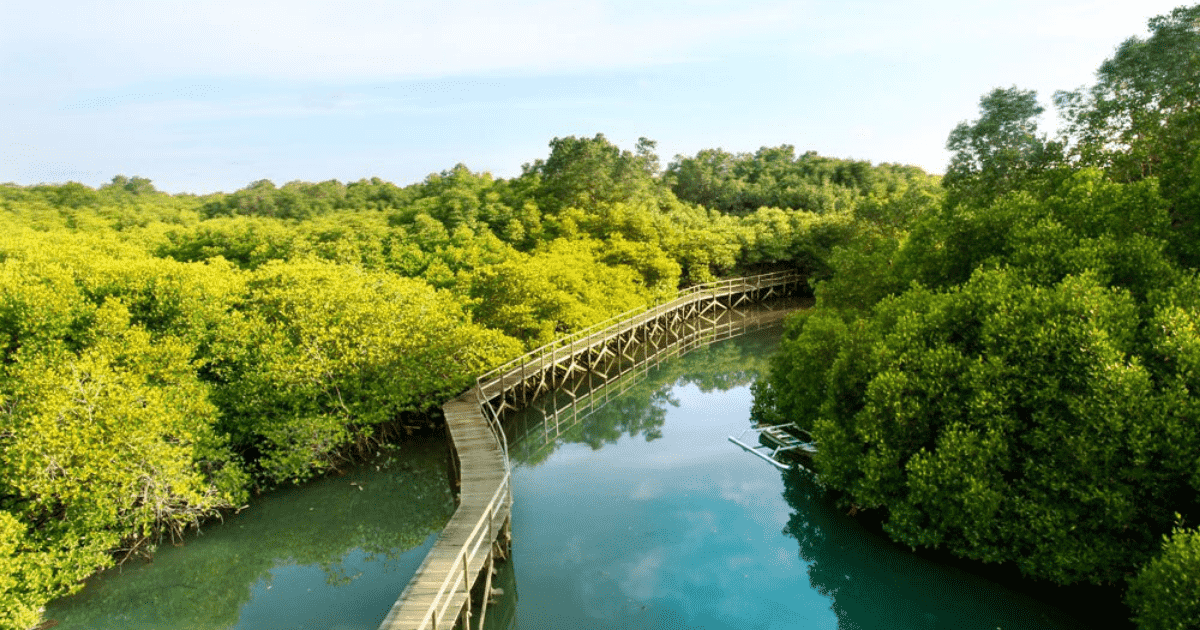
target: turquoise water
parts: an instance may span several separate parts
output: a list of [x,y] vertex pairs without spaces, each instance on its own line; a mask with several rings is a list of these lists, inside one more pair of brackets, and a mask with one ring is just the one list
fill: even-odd
[[513,571],[518,592],[509,624],[521,628],[888,629],[967,628],[985,630],[1083,627],[1062,611],[980,577],[918,557],[869,532],[837,509],[806,472],[781,472],[726,441],[746,429],[752,397],[749,384],[776,342],[777,332],[741,338],[701,350],[669,364],[596,415],[547,444],[533,419],[515,423],[532,436],[516,446]]
[[[509,628],[903,629],[958,628],[983,630],[1086,627],[1061,610],[970,573],[927,560],[889,543],[840,511],[805,472],[782,473],[726,441],[747,428],[752,384],[779,339],[777,329],[724,342],[665,363],[583,422],[548,429],[534,413],[510,423],[514,467],[513,560],[503,564],[495,583],[505,594],[487,613],[488,628]],[[446,448],[443,440],[409,442],[346,474],[257,497],[249,508],[188,538],[183,547],[163,546],[152,562],[134,561],[91,580],[82,594],[55,603],[47,612],[64,629],[375,630],[454,508],[446,479]]]
[[47,617],[60,623],[55,630],[161,629],[184,630],[375,630],[422,560],[454,508],[446,477],[447,449],[442,438],[409,441],[398,448],[383,451],[375,460],[345,474],[255,497],[250,507],[187,537],[182,546],[162,545],[151,562],[136,560],[92,578],[81,593],[48,606]]

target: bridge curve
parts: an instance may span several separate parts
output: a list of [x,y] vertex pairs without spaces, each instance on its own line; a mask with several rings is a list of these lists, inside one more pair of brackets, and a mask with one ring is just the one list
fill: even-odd
[[521,409],[540,396],[583,374],[599,373],[604,380],[618,378],[636,367],[661,360],[666,352],[683,344],[690,350],[705,334],[716,335],[722,331],[721,314],[742,305],[793,292],[803,280],[799,273],[787,271],[706,283],[683,290],[672,300],[652,307],[631,311],[538,348],[479,377],[475,386],[442,406],[457,459],[460,490],[458,507],[418,569],[381,624],[380,630],[417,630],[449,628],[461,619],[468,628],[472,608],[471,591],[481,577],[485,581],[478,627],[483,626],[494,561],[507,558],[511,542],[511,466],[501,418],[506,411]]

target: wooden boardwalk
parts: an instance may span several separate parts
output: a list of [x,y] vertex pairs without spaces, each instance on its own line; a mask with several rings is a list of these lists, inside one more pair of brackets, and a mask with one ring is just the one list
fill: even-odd
[[[475,387],[442,406],[459,465],[460,487],[459,506],[419,568],[382,623],[380,630],[446,630],[460,620],[471,626],[471,590],[483,575],[483,600],[490,595],[493,562],[508,555],[511,538],[511,477],[506,438],[499,419],[506,410],[517,409],[581,374],[594,375],[607,382],[643,365],[661,360],[666,352],[685,349],[734,329],[720,316],[739,305],[785,294],[802,280],[792,271],[715,282],[686,289],[670,302],[623,315],[537,349],[479,378]],[[487,606],[481,604],[477,626],[482,628]]]
[[471,610],[470,590],[484,570],[490,583],[490,569],[498,554],[506,554],[511,508],[510,473],[503,433],[497,434],[484,414],[476,397],[477,390],[473,389],[447,403],[443,408],[459,463],[460,485],[459,505],[425,559],[380,626],[381,630],[404,630],[450,628],[466,612]]
[[595,373],[605,380],[616,378],[646,362],[660,360],[665,353],[674,353],[680,345],[691,346],[705,341],[706,336],[727,334],[742,327],[742,323],[726,320],[722,317],[736,307],[787,294],[795,290],[802,280],[796,272],[776,272],[697,285],[681,291],[675,299],[652,307],[634,310],[557,340],[509,362],[480,377],[477,382],[478,394],[490,417],[524,408],[540,396],[557,389],[578,375]]

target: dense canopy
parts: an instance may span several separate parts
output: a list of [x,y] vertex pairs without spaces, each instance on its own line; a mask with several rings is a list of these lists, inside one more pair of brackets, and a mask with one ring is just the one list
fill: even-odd
[[955,154],[942,182],[947,194],[936,210],[913,216],[891,231],[864,232],[832,251],[829,276],[817,284],[818,307],[792,320],[770,376],[758,389],[756,415],[769,422],[795,422],[812,433],[821,449],[813,462],[821,480],[850,509],[875,511],[890,537],[906,545],[946,550],[963,558],[1014,565],[1028,576],[1060,583],[1133,584],[1128,601],[1142,628],[1194,628],[1198,614],[1195,576],[1200,574],[1200,545],[1193,526],[1200,520],[1200,421],[1197,413],[1200,283],[1196,245],[1200,102],[1200,5],[1150,20],[1150,37],[1127,39],[1096,73],[1096,85],[1054,96],[1067,127],[1054,139],[1037,132],[1042,108],[1035,93],[1012,86],[982,96],[979,119],[955,127],[946,145]]
[[406,187],[375,179],[352,182],[254,182],[239,191],[202,197],[161,193],[146,178],[119,176],[98,190],[75,184],[0,187],[0,345],[4,359],[0,384],[0,627],[24,630],[38,623],[42,603],[76,589],[91,572],[153,548],[206,518],[246,503],[251,492],[338,469],[371,444],[439,423],[439,407],[487,369],[561,335],[672,295],[680,286],[748,270],[797,266],[816,276],[827,272],[830,250],[875,216],[904,194],[927,201],[904,206],[918,213],[940,195],[936,179],[917,170],[793,154],[791,147],[770,148],[772,173],[788,180],[846,168],[875,183],[869,191],[848,180],[826,181],[816,193],[762,196],[763,207],[713,208],[675,195],[648,139],[625,151],[599,136],[554,138],[547,159],[534,161],[519,178],[505,180],[458,165]]
[[1150,37],[1129,39],[1100,67],[1093,85],[1053,96],[1065,126],[1055,138],[1040,132],[1038,94],[1013,85],[982,96],[979,118],[951,129],[946,147],[955,154],[943,179],[913,167],[824,157],[786,144],[739,155],[711,148],[661,164],[650,139],[624,150],[602,136],[558,138],[516,178],[502,180],[459,164],[407,187],[379,180],[274,183],[263,179],[231,193],[168,196],[144,178],[119,175],[97,190],[77,183],[0,186],[0,628],[26,630],[40,622],[42,604],[79,588],[81,580],[225,510],[243,506],[252,492],[339,469],[373,443],[439,424],[438,407],[484,371],[548,340],[718,276],[791,267],[808,275],[818,306],[792,319],[767,379],[756,386],[755,416],[766,422],[795,422],[816,437],[818,478],[852,511],[874,512],[897,542],[1017,567],[1027,575],[1055,582],[1127,584],[1133,618],[1145,629],[1195,627],[1200,569],[1200,279],[1200,98],[1200,5],[1150,20]]

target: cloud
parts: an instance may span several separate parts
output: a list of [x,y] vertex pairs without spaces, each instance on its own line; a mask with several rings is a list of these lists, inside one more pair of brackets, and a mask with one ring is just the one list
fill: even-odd
[[662,482],[655,478],[647,478],[638,483],[631,494],[630,499],[637,501],[644,501],[658,498],[664,495],[664,490]]
[[339,3],[291,1],[193,3],[131,0],[105,3],[51,2],[18,4],[5,13],[7,26],[0,33],[0,63],[11,69],[23,68],[84,83],[184,75],[263,77],[297,80],[389,79],[501,72],[564,72],[635,67],[681,61],[709,54],[712,47],[785,31],[798,17],[793,3],[702,3],[698,8],[664,4],[587,1],[567,3],[539,0],[508,3],[462,0],[439,3],[354,0]]
[[626,566],[624,578],[620,580],[619,586],[623,594],[635,601],[646,601],[660,595],[660,584],[662,580],[663,566],[666,554],[662,548],[655,548],[645,553]]
[[1014,0],[968,3],[927,0],[898,3],[880,0],[856,3],[853,12],[831,2],[814,3],[804,22],[811,37],[797,37],[791,47],[826,56],[885,53],[892,56],[902,51],[943,55],[956,48],[963,51],[973,47],[996,44],[1013,47],[1014,57],[1030,41],[1098,43],[1106,47],[1115,45],[1129,36],[1145,30],[1145,16],[1167,13],[1177,4],[1176,0],[1150,0],[1140,3],[1131,3],[1124,0],[1058,0],[1048,3],[1043,0]]
[[[0,112],[7,124],[0,134],[0,181],[38,182],[77,179],[97,186],[116,173],[148,175],[164,190],[231,190],[257,179],[352,179],[375,174],[405,184],[460,161],[507,176],[541,154],[549,137],[602,132],[629,145],[639,135],[657,139],[663,157],[718,146],[741,152],[785,142],[833,156],[917,164],[936,173],[946,165],[945,136],[957,122],[976,117],[978,97],[996,86],[1035,88],[1042,97],[1087,83],[1098,65],[1125,38],[1144,31],[1147,17],[1169,12],[1177,0],[1096,0],[950,2],[945,0],[834,2],[830,0],[580,0],[448,1],[350,0],[340,3],[268,0],[181,2],[170,0],[46,0],[10,3],[0,24]],[[680,460],[647,460],[644,466],[676,466]]]
[[776,477],[764,475],[760,477],[734,479],[730,474],[725,474],[717,483],[720,498],[727,501],[733,502],[743,507],[766,502],[773,502],[778,493],[780,484]]

